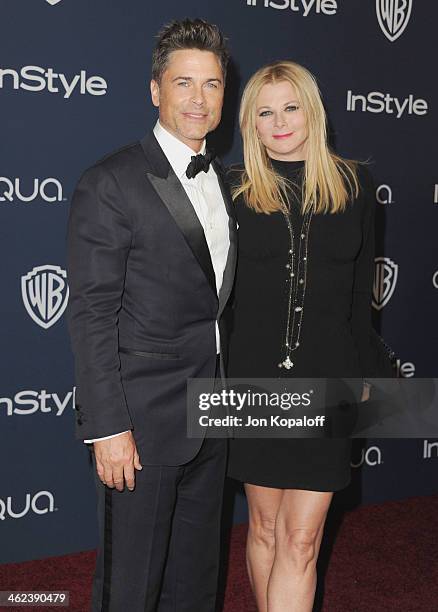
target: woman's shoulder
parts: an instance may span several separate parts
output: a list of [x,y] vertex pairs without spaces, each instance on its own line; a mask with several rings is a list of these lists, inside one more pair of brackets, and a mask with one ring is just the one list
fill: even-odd
[[355,160],[344,160],[340,159],[341,163],[338,162],[338,170],[340,170],[343,176],[346,188],[349,193],[349,202],[356,206],[370,199],[373,195],[375,191],[373,178],[369,167],[369,163]]
[[364,192],[373,191],[374,187],[374,183],[371,171],[368,162],[356,162],[355,165],[356,172],[360,190]]
[[376,199],[374,179],[368,163],[364,162],[356,162],[355,167],[358,185],[358,192],[357,197],[354,198],[355,204],[361,212],[362,219],[372,218],[376,205]]

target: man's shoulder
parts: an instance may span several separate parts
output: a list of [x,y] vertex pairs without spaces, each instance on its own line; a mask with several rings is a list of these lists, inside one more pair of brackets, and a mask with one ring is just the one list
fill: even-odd
[[140,141],[136,141],[117,149],[107,154],[93,164],[90,169],[102,170],[109,172],[118,172],[126,168],[131,168],[135,167],[140,163],[144,164],[145,160]]
[[79,180],[79,185],[89,184],[93,185],[100,184],[107,184],[114,181],[122,185],[130,184],[134,180],[135,176],[139,176],[143,170],[147,170],[148,164],[142,146],[141,141],[136,141],[119,148],[107,154],[85,169]]

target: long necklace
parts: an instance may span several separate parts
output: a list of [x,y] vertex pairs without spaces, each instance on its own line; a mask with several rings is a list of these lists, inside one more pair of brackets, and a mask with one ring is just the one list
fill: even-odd
[[288,261],[285,268],[289,271],[287,281],[289,285],[288,298],[287,323],[284,344],[283,348],[285,353],[285,358],[278,365],[279,368],[291,369],[295,365],[290,356],[300,346],[300,337],[303,318],[305,291],[306,291],[307,273],[308,243],[310,226],[312,218],[312,210],[304,214],[300,234],[298,252],[298,256],[295,258],[295,248],[294,231],[290,217],[290,213],[287,209],[282,211],[288,227],[290,239],[290,245]]

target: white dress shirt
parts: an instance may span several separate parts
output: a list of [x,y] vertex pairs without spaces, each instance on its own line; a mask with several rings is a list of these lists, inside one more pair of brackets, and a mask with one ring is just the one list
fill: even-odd
[[[157,121],[153,131],[158,142],[172,168],[182,184],[201,224],[209,250],[215,275],[217,294],[221,287],[230,244],[229,239],[228,216],[216,173],[211,164],[207,172],[201,171],[193,179],[187,179],[186,170],[191,158],[195,153],[192,149],[170,133]],[[95,441],[108,439],[127,432],[121,432],[110,436],[83,441],[88,444]],[[216,321],[216,343],[217,353],[220,353],[220,342],[218,325]],[[204,140],[200,153],[205,154],[206,144]]]

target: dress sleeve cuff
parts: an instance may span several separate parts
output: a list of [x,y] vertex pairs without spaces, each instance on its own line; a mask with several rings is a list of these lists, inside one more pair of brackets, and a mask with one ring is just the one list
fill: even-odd
[[118,433],[99,438],[92,439],[88,440],[84,440],[84,443],[89,444],[93,443],[97,441],[100,441],[116,437],[123,434],[128,432],[129,430]]

